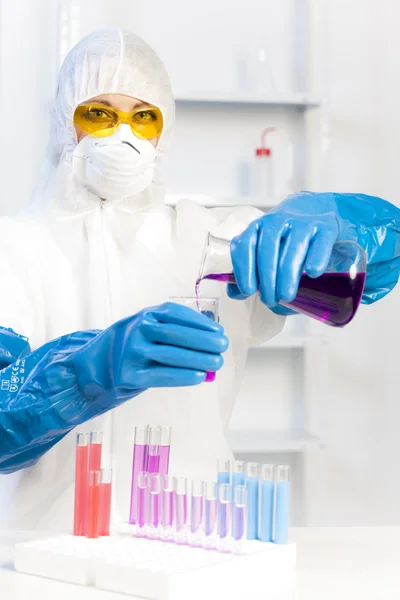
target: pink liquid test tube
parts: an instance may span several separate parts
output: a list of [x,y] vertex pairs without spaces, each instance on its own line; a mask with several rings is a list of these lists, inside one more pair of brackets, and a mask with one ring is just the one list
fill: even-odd
[[191,509],[191,533],[199,533],[203,520],[203,510],[204,488],[204,483],[201,481],[192,481]]
[[147,463],[145,471],[149,473],[159,473],[160,465],[160,453],[161,431],[161,426],[156,426],[150,425],[148,431]]
[[148,505],[148,474],[143,472],[138,474],[138,488],[137,507],[138,509],[137,524],[140,528],[144,528],[147,523]]
[[136,524],[137,520],[138,479],[139,473],[145,471],[147,460],[147,448],[148,426],[135,426],[132,472],[131,491],[130,507],[129,524]]
[[162,508],[162,525],[167,528],[172,527],[174,522],[174,508],[175,484],[173,476],[164,476],[162,480],[163,485]]
[[88,497],[88,511],[87,534],[87,538],[95,538],[99,537],[99,492],[101,471],[90,471],[89,474]]
[[99,489],[99,536],[106,536],[110,535],[111,500],[112,484],[112,473],[111,469],[103,469],[101,472],[101,477]]
[[90,433],[89,456],[89,472],[94,471],[99,471],[101,468],[102,439],[102,431],[95,431]]
[[84,433],[79,433],[77,436],[76,449],[75,472],[74,507],[74,513],[73,534],[76,536],[85,536],[87,528],[87,515],[88,493],[88,434]]
[[149,506],[147,523],[152,527],[157,528],[159,527],[161,516],[161,478],[159,474],[148,474],[148,498]]
[[171,440],[171,426],[161,426],[161,439],[159,451],[159,473],[163,476],[168,475],[169,469],[170,448]]
[[180,531],[184,529],[187,523],[187,479],[185,478],[176,478],[175,501],[175,516],[174,520],[176,531]]
[[204,521],[204,532],[206,536],[212,536],[216,534],[217,530],[218,501],[218,484],[214,482],[207,482],[205,486]]

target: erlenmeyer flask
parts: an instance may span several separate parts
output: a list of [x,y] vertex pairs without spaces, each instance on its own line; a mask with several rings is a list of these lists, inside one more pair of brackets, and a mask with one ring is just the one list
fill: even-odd
[[[317,278],[312,278],[304,273],[300,280],[298,292],[296,298],[290,303],[280,302],[285,306],[333,327],[344,327],[352,320],[360,304],[365,284],[366,270],[366,255],[363,249],[356,243],[352,241],[338,241],[334,245],[328,266],[324,274]],[[209,234],[206,243],[200,267],[199,275],[196,285],[197,294],[201,280],[211,280],[229,283],[236,283],[230,252],[230,241]]]

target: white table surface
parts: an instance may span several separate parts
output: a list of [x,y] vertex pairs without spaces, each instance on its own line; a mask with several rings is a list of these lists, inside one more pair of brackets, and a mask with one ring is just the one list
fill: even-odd
[[[388,527],[386,528],[306,528],[292,529],[290,537],[298,546],[298,565],[294,592],[284,598],[290,600],[400,600],[400,527]],[[126,600],[130,596],[121,595],[16,573],[12,568],[12,547],[15,542],[24,540],[28,537],[21,533],[0,534],[0,598],[6,600],[55,600]],[[275,600],[276,596],[266,593],[266,600]],[[221,589],[216,597],[219,600],[224,596]],[[211,596],[204,600],[214,600]]]

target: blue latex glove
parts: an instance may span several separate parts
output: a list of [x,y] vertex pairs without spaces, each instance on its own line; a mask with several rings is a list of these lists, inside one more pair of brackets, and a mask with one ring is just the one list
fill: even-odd
[[304,271],[311,277],[320,277],[328,265],[334,243],[338,240],[354,240],[367,252],[367,274],[362,303],[373,303],[391,291],[398,281],[400,269],[400,209],[379,198],[356,194],[319,193],[303,192],[289,197],[275,208],[254,222],[231,243],[231,252],[237,286],[233,285],[228,286],[228,294],[233,298],[242,299],[253,294],[259,289],[262,302],[280,314],[289,314],[293,311],[277,305],[280,301],[290,303],[296,296],[301,275]]
[[151,387],[189,386],[204,382],[206,371],[217,371],[222,367],[223,359],[221,355],[229,346],[221,326],[205,316],[187,307],[169,303],[152,308],[148,308],[129,318],[120,321],[104,331],[84,331],[61,337],[30,353],[28,341],[7,330],[0,330],[0,346],[3,350],[3,356],[12,356],[13,352],[6,349],[20,347],[21,357],[0,372],[0,472],[7,473],[32,465],[50,448],[76,426],[105,412]]

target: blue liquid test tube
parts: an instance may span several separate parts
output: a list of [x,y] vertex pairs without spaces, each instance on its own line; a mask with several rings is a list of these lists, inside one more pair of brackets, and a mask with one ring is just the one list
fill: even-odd
[[274,537],[273,541],[277,544],[286,544],[288,540],[289,507],[290,503],[290,466],[278,466],[276,471],[275,486],[275,510],[274,533]]
[[234,461],[232,468],[232,500],[234,503],[235,495],[235,490],[237,486],[245,486],[245,476],[244,472],[245,468],[245,463],[242,461]]
[[257,463],[246,463],[246,477],[245,481],[247,489],[247,500],[248,504],[247,515],[247,538],[250,540],[258,539],[259,515],[259,469]]
[[262,465],[261,480],[261,493],[259,538],[261,542],[272,542],[273,538],[274,503],[274,465],[268,464]]
[[218,472],[217,479],[218,485],[226,484],[230,484],[230,461],[228,460],[218,460]]

